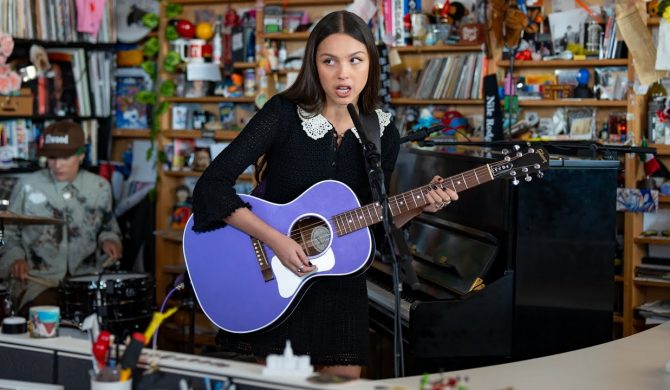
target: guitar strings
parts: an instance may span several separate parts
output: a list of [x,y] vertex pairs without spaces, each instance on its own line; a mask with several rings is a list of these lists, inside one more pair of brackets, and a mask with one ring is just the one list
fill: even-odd
[[[445,179],[439,184],[430,184],[393,196],[389,200],[389,207],[394,206],[401,211],[398,201],[400,197],[406,205],[408,197],[414,201],[414,193],[420,191],[423,197],[424,190],[432,190],[434,185],[438,185],[441,189],[445,189],[446,182],[452,182],[453,188],[453,178],[461,176],[466,183],[470,179],[479,177],[475,172],[487,166],[481,166],[460,174],[454,175]],[[307,225],[293,231],[296,232],[289,237],[297,241],[302,240],[302,232],[311,230],[316,227],[326,225],[323,220],[311,225]],[[341,213],[333,217],[331,220],[337,217],[344,218],[348,218],[347,214],[351,217],[360,213],[363,209],[367,209],[368,213],[371,215],[369,207],[378,208],[376,204],[369,204],[358,208]],[[488,165],[493,168],[510,163],[515,159],[508,161],[501,160]],[[366,223],[366,224],[358,228],[352,230],[349,232],[361,229],[371,225]],[[407,211],[414,209],[415,208],[408,208]],[[307,242],[312,243],[310,238]],[[374,214],[377,214],[376,209]],[[321,239],[323,236],[319,236]]]
[[[402,203],[407,204],[408,197],[416,203],[414,199],[414,193],[420,191],[423,198],[424,190],[432,190],[434,185],[438,185],[441,189],[445,189],[447,183],[452,182],[452,189],[456,189],[452,181],[456,177],[461,176],[466,183],[470,179],[475,178],[479,181],[476,170],[484,169],[487,166],[481,166],[461,174],[457,174],[444,179],[440,184],[428,184],[413,190],[404,192],[391,197],[389,200],[389,207],[394,205],[401,212],[401,208],[398,199],[402,198]],[[318,226],[328,226],[325,222],[321,220],[310,225],[303,226],[297,229],[289,236],[297,242],[310,245],[313,241],[311,238],[303,242],[302,239],[302,233],[313,229]],[[358,208],[341,213],[332,218],[341,217],[347,218],[346,215],[353,216],[359,213],[364,209],[368,209],[368,213],[372,216],[369,207],[378,208],[377,204],[369,204]],[[487,165],[492,168],[510,163],[515,160],[506,161],[502,160]],[[330,237],[330,231],[329,233],[313,238],[319,238]],[[365,222],[365,225],[351,231],[362,229],[370,225]],[[408,211],[414,209],[408,207]],[[490,170],[486,169],[487,173]],[[376,209],[374,214],[377,214]]]

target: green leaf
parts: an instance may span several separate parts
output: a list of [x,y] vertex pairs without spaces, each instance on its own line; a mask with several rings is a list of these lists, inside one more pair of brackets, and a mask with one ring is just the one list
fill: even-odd
[[159,47],[159,42],[157,37],[151,37],[144,43],[143,48],[143,53],[145,57],[150,57],[150,58],[154,57],[158,53]]
[[182,5],[172,3],[167,5],[166,10],[166,17],[170,19],[174,18],[178,16],[182,13],[183,8]]
[[144,104],[152,104],[152,105],[156,103],[157,97],[155,93],[151,91],[144,90],[139,92],[138,92],[135,98],[137,102]]
[[178,53],[174,51],[171,51],[166,54],[164,61],[164,65],[173,67],[178,65],[181,61],[181,57],[180,57],[179,53]]
[[155,80],[156,76],[156,63],[153,61],[145,61],[141,64],[141,68],[150,76],[152,80]]
[[167,26],[165,32],[165,36],[168,41],[173,41],[179,38],[179,36],[174,26]]
[[171,80],[165,80],[161,85],[159,89],[159,94],[164,97],[169,97],[174,96],[175,90],[176,87],[174,82]]
[[157,27],[159,22],[159,18],[157,14],[151,13],[146,13],[142,18],[142,22],[144,26],[153,30]]
[[169,108],[169,103],[166,101],[162,101],[156,110],[156,116],[161,115],[167,112]]
[[147,149],[146,154],[146,159],[147,161],[150,160],[154,152],[154,148],[152,145],[151,147]]
[[158,161],[161,163],[165,163],[169,160],[167,159],[167,155],[164,150],[159,150],[157,156]]

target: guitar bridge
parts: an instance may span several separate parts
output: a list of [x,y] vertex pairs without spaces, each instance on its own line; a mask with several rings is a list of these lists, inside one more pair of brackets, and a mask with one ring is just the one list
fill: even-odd
[[252,245],[254,249],[254,253],[262,275],[265,282],[268,282],[274,279],[274,275],[271,266],[268,262],[265,250],[261,241],[251,236]]

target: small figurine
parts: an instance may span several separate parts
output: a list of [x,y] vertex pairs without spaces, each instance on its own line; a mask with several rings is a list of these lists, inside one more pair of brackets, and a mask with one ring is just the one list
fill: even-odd
[[30,60],[33,65],[37,68],[38,74],[42,75],[46,73],[51,67],[46,50],[41,46],[35,45],[30,46]]
[[195,156],[193,161],[192,168],[195,171],[204,171],[209,165],[211,161],[209,150],[205,148],[198,148],[195,152]]
[[173,207],[171,222],[171,228],[177,230],[184,229],[187,222],[192,212],[191,197],[190,189],[185,185],[180,185],[175,190],[176,203]]

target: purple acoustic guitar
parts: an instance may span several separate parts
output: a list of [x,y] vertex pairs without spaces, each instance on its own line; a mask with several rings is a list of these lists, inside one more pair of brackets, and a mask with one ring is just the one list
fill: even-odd
[[[210,320],[220,328],[233,333],[250,333],[281,323],[297,305],[310,280],[319,277],[350,275],[365,271],[370,263],[373,250],[371,236],[368,227],[381,221],[381,207],[376,202],[361,207],[353,191],[345,185],[336,181],[327,180],[315,184],[290,203],[276,204],[248,195],[239,195],[253,207],[253,212],[276,229],[289,235],[303,247],[318,271],[299,277],[282,265],[269,247],[245,233],[231,226],[204,233],[197,233],[192,230],[193,222],[191,216],[184,231],[183,246],[186,265],[199,304]],[[482,166],[445,179],[440,185],[460,192],[501,177],[512,177],[517,184],[517,176],[524,176],[530,181],[530,173],[539,172],[548,166],[548,155],[544,149],[529,149],[525,154],[518,152],[500,161]],[[388,198],[392,216],[428,205],[424,194],[432,188],[427,185]]]

